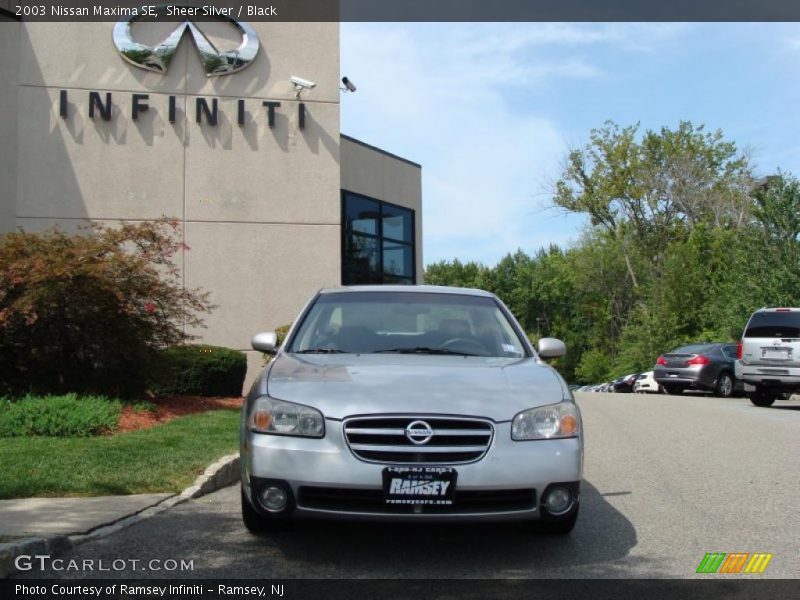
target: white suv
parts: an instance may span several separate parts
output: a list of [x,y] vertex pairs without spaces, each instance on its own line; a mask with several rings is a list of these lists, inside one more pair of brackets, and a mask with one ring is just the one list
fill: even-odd
[[800,308],[763,308],[753,313],[748,322],[738,348],[735,370],[737,379],[743,381],[752,403],[757,406],[771,406],[777,398],[788,399],[793,392],[800,389]]

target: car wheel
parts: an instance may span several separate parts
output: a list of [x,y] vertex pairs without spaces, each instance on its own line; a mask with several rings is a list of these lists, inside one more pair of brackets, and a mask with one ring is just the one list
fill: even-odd
[[728,372],[724,372],[719,375],[714,387],[714,394],[719,397],[728,398],[732,396],[734,388],[734,381],[732,376]]
[[256,535],[270,532],[287,530],[289,527],[289,520],[285,518],[268,518],[261,515],[253,508],[242,489],[241,492],[241,505],[242,519],[245,526],[249,532]]
[[769,392],[765,392],[758,390],[750,394],[750,399],[752,404],[759,407],[768,407],[772,405],[776,399],[774,394]]
[[666,394],[671,395],[681,395],[683,391],[683,388],[679,386],[665,385],[663,387],[665,391]]

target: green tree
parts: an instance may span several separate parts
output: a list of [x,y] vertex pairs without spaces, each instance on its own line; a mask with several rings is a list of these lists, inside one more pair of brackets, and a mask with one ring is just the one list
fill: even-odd
[[474,262],[463,263],[457,259],[449,262],[444,260],[428,265],[425,270],[424,278],[425,284],[461,287],[479,288],[482,283],[482,276],[486,268],[481,264]]
[[689,229],[697,223],[711,221],[716,226],[743,226],[746,222],[749,191],[753,178],[747,157],[737,151],[735,144],[724,139],[721,131],[705,132],[703,126],[694,127],[690,122],[681,122],[676,130],[664,127],[658,132],[648,130],[640,137],[638,124],[622,128],[609,120],[602,128],[592,130],[589,145],[569,152],[564,170],[555,187],[554,204],[566,210],[589,215],[592,225],[606,230],[618,240],[633,287],[639,287],[641,275],[632,264],[633,246],[657,264],[666,247],[674,237],[676,224],[682,221]]
[[762,235],[762,244],[756,245],[756,249],[772,254],[775,260],[771,271],[771,298],[773,303],[795,305],[800,299],[800,182],[797,178],[779,172],[776,176],[765,178],[755,189],[753,195],[754,205],[752,211]]
[[84,234],[68,235],[57,230],[41,233],[10,233],[0,237],[0,384],[6,393],[24,392],[65,392],[136,393],[142,389],[146,370],[154,350],[187,340],[185,327],[202,327],[201,314],[211,310],[206,294],[182,287],[174,255],[185,247],[179,234],[177,221],[161,220],[136,224],[124,223],[117,229],[94,223]]
[[568,248],[543,248],[531,255],[521,250],[506,255],[494,267],[456,261],[432,264],[425,276],[429,282],[484,288],[495,293],[508,305],[532,339],[542,336],[560,337],[568,344],[568,355],[554,363],[568,380],[593,383],[631,372],[651,369],[658,355],[684,343],[703,341],[733,342],[739,337],[748,317],[758,306],[800,305],[800,182],[784,172],[755,184],[748,157],[719,131],[710,132],[684,121],[677,128],[640,132],[638,124],[623,128],[610,122],[592,132],[588,145],[570,152],[555,190],[554,203],[565,210],[589,215],[590,223],[578,241]]
[[576,370],[576,375],[580,381],[590,383],[597,383],[610,380],[611,365],[609,356],[598,349],[590,349],[582,354],[579,365]]

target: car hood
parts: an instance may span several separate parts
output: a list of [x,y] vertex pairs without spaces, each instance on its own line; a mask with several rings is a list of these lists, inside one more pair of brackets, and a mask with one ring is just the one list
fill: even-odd
[[260,393],[268,392],[274,398],[310,405],[320,410],[328,418],[341,419],[349,416],[380,413],[453,414],[487,417],[496,421],[511,420],[518,411],[558,402],[570,394],[553,368],[535,358],[514,359],[481,357],[370,354],[356,355],[307,355],[281,354],[275,359],[267,375],[259,383]]

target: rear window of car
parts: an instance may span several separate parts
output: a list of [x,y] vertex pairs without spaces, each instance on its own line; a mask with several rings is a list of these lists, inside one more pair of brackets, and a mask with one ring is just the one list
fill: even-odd
[[700,354],[705,352],[709,352],[713,349],[713,345],[703,344],[695,344],[676,348],[678,349],[673,350],[672,354]]
[[769,338],[800,338],[800,312],[758,312],[753,315],[747,327],[744,337]]

